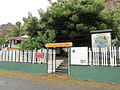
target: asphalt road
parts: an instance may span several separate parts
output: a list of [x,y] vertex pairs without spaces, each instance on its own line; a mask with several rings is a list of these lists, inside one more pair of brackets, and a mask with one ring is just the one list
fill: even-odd
[[29,81],[19,80],[11,78],[5,77],[0,77],[0,90],[102,90],[100,89],[95,89],[83,87],[79,88],[66,86],[62,86],[53,84],[44,83],[40,83]]

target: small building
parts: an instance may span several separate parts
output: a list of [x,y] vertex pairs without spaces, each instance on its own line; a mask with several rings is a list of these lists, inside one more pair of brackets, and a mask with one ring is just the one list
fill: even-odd
[[29,36],[25,35],[23,36],[17,37],[9,38],[6,43],[2,46],[2,50],[15,50],[21,47],[17,45],[20,44],[24,42],[28,37]]

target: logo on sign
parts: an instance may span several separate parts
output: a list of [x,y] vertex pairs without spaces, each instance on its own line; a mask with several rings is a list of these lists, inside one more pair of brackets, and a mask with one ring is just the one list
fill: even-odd
[[80,60],[81,63],[86,63],[86,60]]

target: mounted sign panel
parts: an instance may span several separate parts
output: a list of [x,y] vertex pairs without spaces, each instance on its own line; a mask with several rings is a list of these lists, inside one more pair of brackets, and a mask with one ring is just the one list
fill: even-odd
[[101,48],[107,47],[111,47],[111,34],[109,33],[98,33],[96,34],[92,34],[92,47],[103,47]]
[[44,53],[35,53],[35,57],[38,58],[40,64],[41,63],[46,63],[46,61],[44,57]]
[[44,53],[37,53],[36,52],[35,57],[40,58],[40,57],[44,57]]
[[71,42],[67,42],[63,43],[49,43],[44,46],[48,48],[51,47],[69,47],[73,46],[73,43]]
[[88,65],[88,47],[72,47],[71,50],[71,64],[74,65]]
[[103,30],[91,31],[90,34],[91,32],[92,42],[92,48],[97,48],[95,47],[99,48],[102,48],[111,47],[111,34],[112,30],[110,29],[108,30]]

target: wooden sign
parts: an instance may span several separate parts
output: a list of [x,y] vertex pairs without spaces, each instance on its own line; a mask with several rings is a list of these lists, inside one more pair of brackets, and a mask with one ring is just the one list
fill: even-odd
[[35,57],[40,58],[40,57],[44,57],[44,53],[37,53],[36,52]]
[[63,43],[49,43],[44,46],[48,48],[49,47],[69,47],[73,46],[73,43],[71,42],[67,42]]

